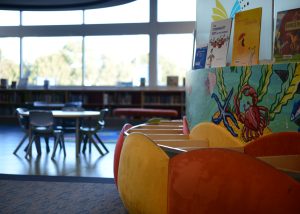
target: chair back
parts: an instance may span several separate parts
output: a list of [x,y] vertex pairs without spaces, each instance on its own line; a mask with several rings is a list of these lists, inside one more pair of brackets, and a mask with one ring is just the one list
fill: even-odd
[[45,107],[48,103],[49,102],[41,101],[34,101],[33,103],[33,107],[37,107],[37,108],[41,107]]
[[29,126],[29,120],[27,116],[23,116],[22,113],[27,111],[27,109],[25,108],[17,108],[16,111],[17,116],[20,127],[25,130],[28,130]]
[[109,111],[109,109],[107,108],[103,108],[105,109],[101,109],[100,112],[99,121],[98,122],[102,129],[103,127],[104,129],[105,123],[105,119],[107,115],[107,114]]
[[74,102],[69,102],[65,103],[63,108],[62,109],[62,110],[67,111],[84,111],[84,108],[82,106],[82,102],[80,101],[72,101]]
[[29,112],[29,119],[30,125],[33,130],[37,128],[42,127],[45,129],[50,130],[52,130],[54,125],[54,120],[53,115],[51,111],[39,111],[35,110]]
[[100,115],[98,117],[94,117],[84,118],[81,123],[81,127],[86,128],[93,128],[97,130],[103,129],[105,125],[105,120],[107,113],[109,110],[106,108],[100,110]]

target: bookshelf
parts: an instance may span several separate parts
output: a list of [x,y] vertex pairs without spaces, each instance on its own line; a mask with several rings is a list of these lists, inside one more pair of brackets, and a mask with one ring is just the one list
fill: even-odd
[[51,103],[64,103],[74,101],[82,101],[84,109],[93,110],[99,110],[102,108],[106,107],[110,109],[110,117],[113,117],[112,112],[114,108],[124,107],[143,108],[176,109],[179,113],[180,119],[185,113],[185,87],[157,87],[153,88],[147,87],[67,87],[52,87],[46,90],[42,88],[14,89],[0,89],[0,117],[1,121],[7,121],[5,119],[9,119],[13,120],[16,119],[15,110],[18,107],[24,107],[31,108],[34,101],[45,101]]

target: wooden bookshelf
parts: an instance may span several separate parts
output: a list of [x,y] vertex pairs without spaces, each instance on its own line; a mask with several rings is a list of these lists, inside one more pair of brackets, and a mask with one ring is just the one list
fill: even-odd
[[0,119],[16,119],[15,110],[18,107],[24,107],[31,108],[34,101],[45,101],[51,103],[64,103],[74,101],[82,101],[84,109],[95,110],[99,110],[105,107],[109,108],[111,113],[114,108],[126,107],[141,108],[174,109],[178,111],[180,119],[185,113],[185,87],[157,87],[153,88],[149,87],[51,87],[48,89],[39,88],[17,89],[0,89]]

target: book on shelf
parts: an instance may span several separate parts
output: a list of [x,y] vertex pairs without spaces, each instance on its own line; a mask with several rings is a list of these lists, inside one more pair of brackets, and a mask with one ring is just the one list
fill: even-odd
[[300,8],[296,8],[291,10],[281,11],[277,13],[276,27],[274,43],[274,57],[276,62],[285,62],[283,61],[291,62],[300,61]]
[[234,27],[233,45],[232,56],[232,66],[241,66],[258,64],[259,62],[260,37],[261,26],[262,8],[257,8],[237,13],[235,16]]
[[198,69],[205,68],[206,57],[207,53],[207,44],[203,45],[200,45],[200,46],[196,48],[194,60],[193,67],[193,69]]
[[216,21],[211,23],[211,28],[209,37],[209,41],[207,51],[205,67],[208,68],[217,67],[221,67],[226,66],[227,56],[230,38],[232,22],[231,18],[227,19],[221,20],[220,21]]
[[179,77],[177,76],[167,76],[167,86],[172,86],[170,87],[176,86],[177,88],[178,84],[178,81]]

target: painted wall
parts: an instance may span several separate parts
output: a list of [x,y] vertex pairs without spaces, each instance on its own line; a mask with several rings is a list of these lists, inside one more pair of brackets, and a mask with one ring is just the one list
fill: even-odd
[[245,142],[248,142],[263,135],[274,132],[295,131],[300,131],[300,63],[291,63],[287,64],[280,64],[260,65],[241,67],[229,67],[194,70],[188,72],[186,80],[186,112],[190,130],[200,122],[211,122],[222,126],[234,136]]

